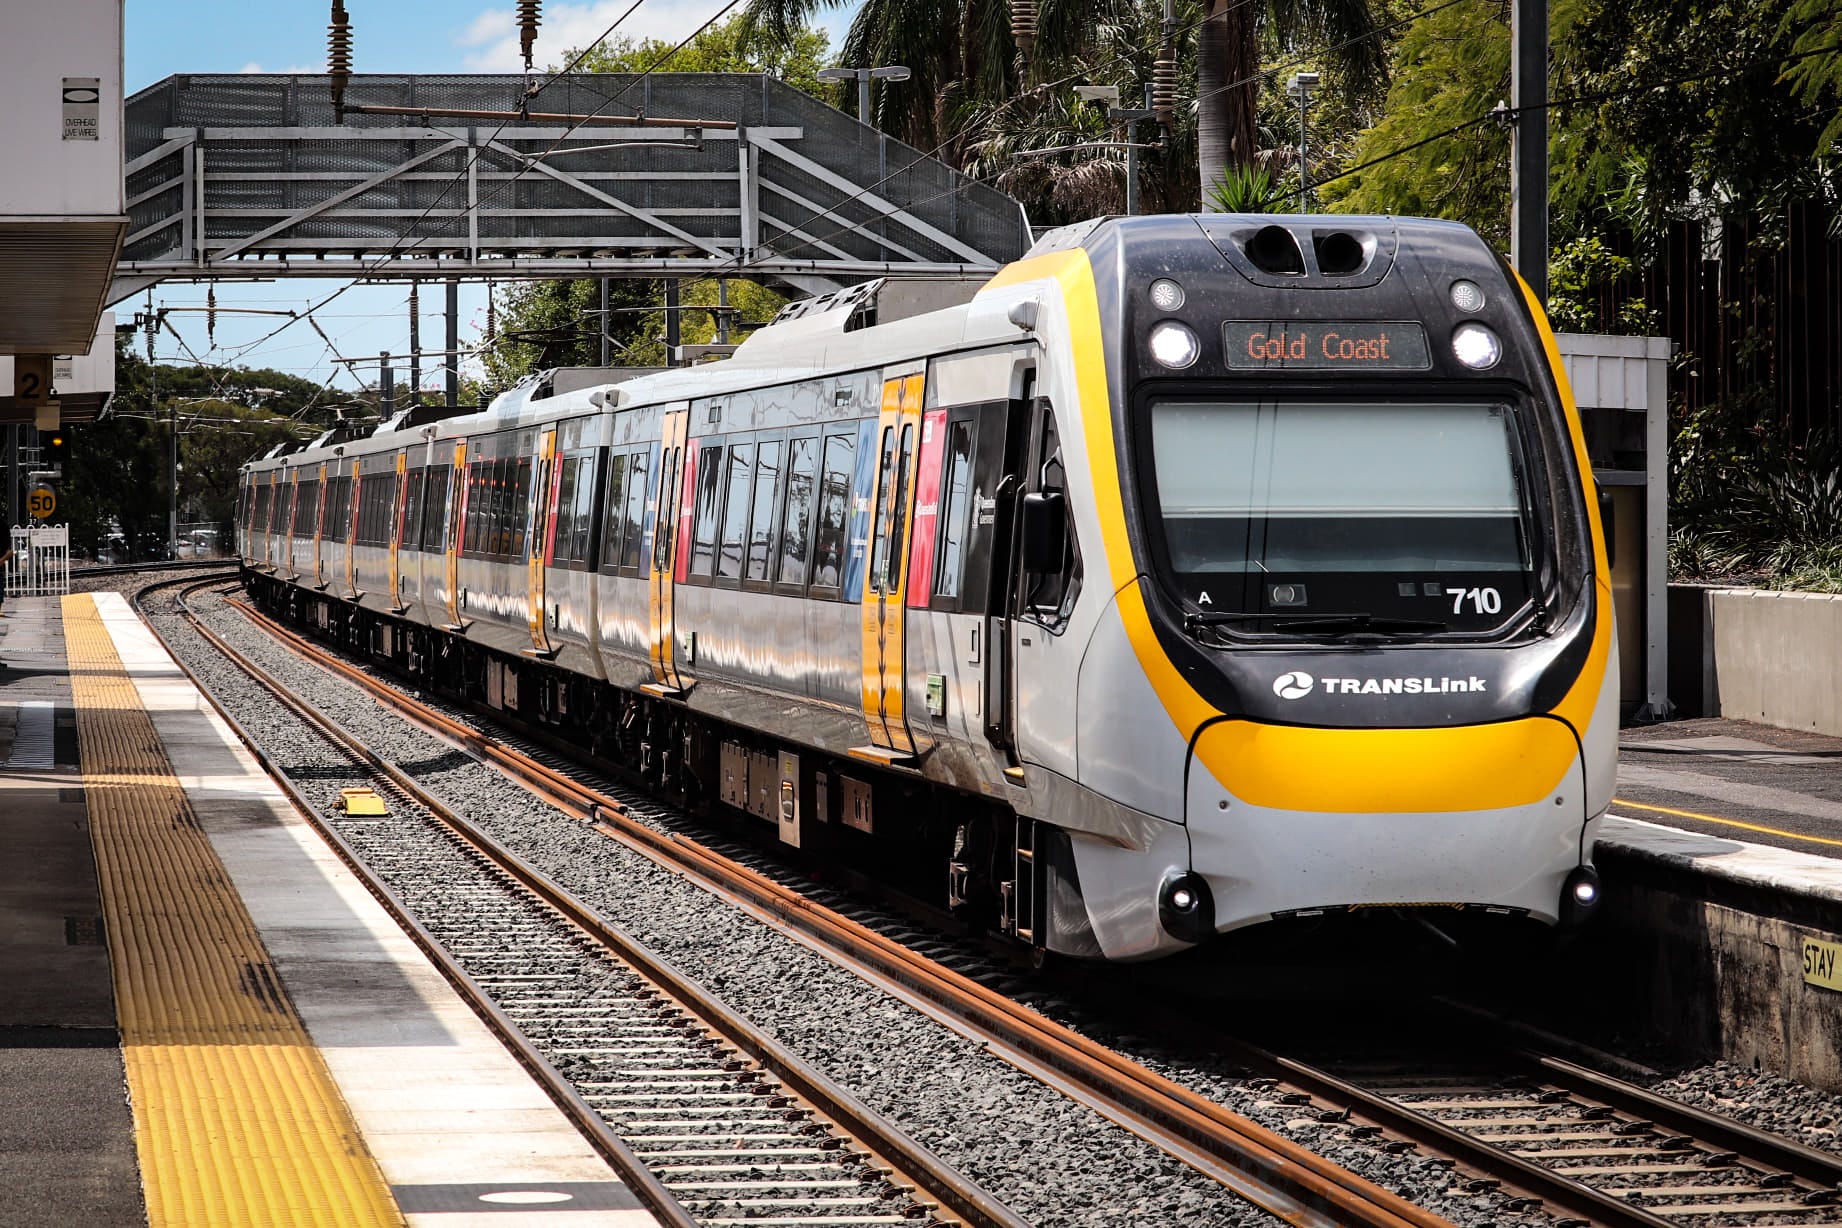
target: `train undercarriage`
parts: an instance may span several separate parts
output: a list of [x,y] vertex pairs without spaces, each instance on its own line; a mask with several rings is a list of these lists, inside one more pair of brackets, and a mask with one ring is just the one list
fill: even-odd
[[813,873],[828,872],[889,888],[968,932],[987,932],[1009,946],[1041,953],[1047,876],[1052,860],[1071,881],[1074,860],[1065,835],[984,797],[951,790],[915,775],[824,752],[716,719],[673,701],[469,642],[461,636],[394,617],[245,568],[242,584],[260,610],[331,646],[462,706],[481,711],[591,767],[644,790],[654,798],[725,826],[761,843],[771,835]]

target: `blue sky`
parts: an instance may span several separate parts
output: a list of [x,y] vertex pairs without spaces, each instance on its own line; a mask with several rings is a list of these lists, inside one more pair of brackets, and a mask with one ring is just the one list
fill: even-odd
[[[329,0],[126,0],[124,58],[128,94],[177,73],[316,72],[324,70]],[[360,285],[315,314],[331,346],[303,320],[258,347],[248,348],[280,322],[276,317],[221,315],[213,345],[200,312],[170,315],[186,346],[162,333],[155,353],[162,362],[203,361],[279,369],[348,390],[375,380],[375,364],[358,379],[343,373],[331,358],[408,350],[408,287]],[[521,69],[512,0],[345,0],[354,30],[354,67],[357,72],[495,72]],[[632,0],[586,0],[580,3],[545,3],[536,56],[540,66],[560,63],[565,52],[598,37]],[[722,8],[727,0],[645,0],[621,26],[620,33],[678,41]],[[281,280],[253,285],[229,284],[218,288],[218,306],[303,310],[337,289],[341,283],[316,280]],[[431,283],[421,292],[421,343],[426,350],[443,345],[442,288]],[[462,346],[476,338],[485,321],[485,288],[463,284],[460,317]],[[153,289],[154,306],[202,306],[206,287],[167,283]],[[825,15],[834,47],[848,21],[848,7]],[[146,306],[147,295],[139,295],[114,306],[119,322]],[[424,387],[440,388],[439,359],[424,363]]]

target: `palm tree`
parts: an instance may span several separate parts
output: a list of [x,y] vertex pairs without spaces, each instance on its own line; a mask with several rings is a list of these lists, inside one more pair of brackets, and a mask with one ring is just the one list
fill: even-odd
[[1216,182],[1227,167],[1254,168],[1259,150],[1258,100],[1262,42],[1282,55],[1303,52],[1336,68],[1350,93],[1365,93],[1385,85],[1386,58],[1377,11],[1368,0],[1206,0],[1209,15],[1198,31],[1197,72],[1198,167],[1201,184]]

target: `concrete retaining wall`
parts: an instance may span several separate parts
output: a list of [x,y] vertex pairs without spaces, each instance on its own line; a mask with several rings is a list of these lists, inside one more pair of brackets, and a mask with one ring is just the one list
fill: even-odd
[[1605,996],[1599,1005],[1644,1030],[1685,1059],[1725,1061],[1781,1074],[1832,1092],[1842,1092],[1842,994],[1803,981],[1802,947],[1805,936],[1842,943],[1842,860],[1834,863],[1830,882],[1810,880],[1809,860],[1780,871],[1770,849],[1762,853],[1728,841],[1712,841],[1624,820],[1608,820],[1596,860],[1605,878],[1606,910],[1575,949],[1585,966],[1572,969]]
[[1842,736],[1842,595],[1797,593],[1674,585],[1670,592],[1670,695],[1683,715],[1723,716],[1782,727]]

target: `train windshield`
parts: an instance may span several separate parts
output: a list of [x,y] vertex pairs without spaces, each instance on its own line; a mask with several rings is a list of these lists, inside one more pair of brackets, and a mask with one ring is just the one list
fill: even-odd
[[1536,536],[1523,454],[1512,410],[1504,404],[1158,400],[1150,406],[1150,455],[1166,571],[1192,611],[1233,632],[1298,636],[1366,630],[1400,635],[1487,632],[1501,627],[1525,608],[1534,586]]

